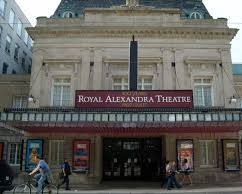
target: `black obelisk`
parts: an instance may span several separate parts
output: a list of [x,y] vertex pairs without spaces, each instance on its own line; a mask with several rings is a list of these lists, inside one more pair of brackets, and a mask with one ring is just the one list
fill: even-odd
[[130,43],[130,53],[129,70],[129,88],[132,92],[133,91],[137,90],[137,85],[138,67],[137,69],[138,65],[138,42],[134,40],[134,34],[132,38],[133,39]]

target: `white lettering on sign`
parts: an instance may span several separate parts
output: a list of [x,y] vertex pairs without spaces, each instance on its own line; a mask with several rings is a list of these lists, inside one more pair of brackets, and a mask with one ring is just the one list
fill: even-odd
[[169,96],[155,95],[156,98],[158,103],[163,102],[171,102],[169,103],[176,102],[181,102],[186,103],[191,102],[191,100],[190,96],[184,96],[186,97],[182,96],[178,96],[174,97]]
[[81,103],[98,102],[103,102],[101,97],[93,97],[80,95],[78,97],[78,102]]
[[40,144],[36,143],[31,143],[30,146],[30,148],[39,148]]

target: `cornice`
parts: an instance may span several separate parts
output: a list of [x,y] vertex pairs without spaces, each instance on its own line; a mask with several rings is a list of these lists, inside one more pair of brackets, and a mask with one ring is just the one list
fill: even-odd
[[41,27],[29,28],[28,31],[31,36],[34,40],[37,38],[60,38],[64,37],[68,38],[70,37],[105,38],[118,38],[116,37],[125,38],[130,38],[132,34],[136,37],[153,37],[171,39],[175,38],[182,39],[223,39],[231,41],[237,33],[239,29],[229,28],[216,28],[218,29],[211,28],[177,27],[145,27],[115,26],[109,27],[93,26],[91,27],[71,27],[67,28],[63,27]]

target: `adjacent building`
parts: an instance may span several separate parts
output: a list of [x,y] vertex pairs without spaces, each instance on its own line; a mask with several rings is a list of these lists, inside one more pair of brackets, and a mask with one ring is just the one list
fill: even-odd
[[31,25],[27,18],[22,11],[15,1],[16,0],[0,0],[0,74],[25,74],[30,73],[31,69],[32,61],[32,40],[28,34],[25,28],[31,26]]
[[[22,171],[30,171],[33,167],[32,157],[37,154],[43,156],[49,163],[54,172],[58,172],[60,163],[66,158],[72,161],[73,171],[71,183],[97,184],[104,180],[160,180],[164,173],[164,160],[175,160],[178,164],[178,170],[183,171],[184,159],[189,161],[194,183],[221,183],[241,180],[241,140],[239,135],[242,125],[242,112],[232,100],[236,94],[233,84],[233,80],[230,44],[238,30],[229,27],[225,18],[213,19],[201,1],[188,0],[178,1],[167,0],[153,1],[136,0],[132,1],[116,0],[109,1],[93,0],[62,0],[52,18],[38,17],[36,26],[27,30],[35,42],[33,49],[33,63],[30,81],[30,101],[27,109],[23,108],[5,109],[1,114],[1,121],[9,125],[25,130],[27,139],[23,144],[23,158]],[[129,72],[129,51],[133,35],[138,44],[138,66],[137,89],[130,91],[129,80],[134,75]]]

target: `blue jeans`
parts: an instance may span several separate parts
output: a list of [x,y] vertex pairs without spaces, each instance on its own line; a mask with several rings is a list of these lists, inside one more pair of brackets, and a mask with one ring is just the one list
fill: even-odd
[[42,193],[43,185],[45,181],[47,178],[47,173],[39,173],[35,175],[34,178],[36,181],[37,183],[38,181],[37,194],[41,194]]

